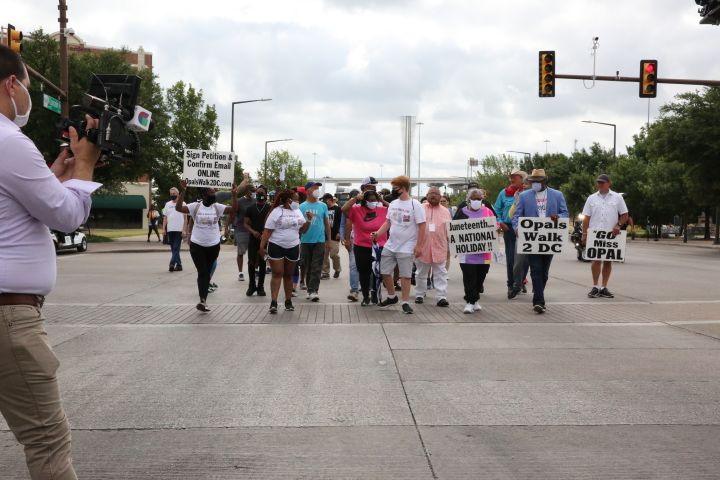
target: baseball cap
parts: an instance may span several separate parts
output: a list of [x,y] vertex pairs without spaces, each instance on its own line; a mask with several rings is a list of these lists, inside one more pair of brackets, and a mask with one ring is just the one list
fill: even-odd
[[377,180],[374,177],[370,176],[366,176],[368,177],[364,177],[361,183],[361,186],[368,185],[376,185],[378,184]]
[[596,178],[596,182],[599,182],[608,183],[610,180],[607,174],[601,174]]
[[305,184],[305,190],[317,186],[322,186],[322,183],[318,182],[314,182],[310,181]]
[[333,199],[334,197],[330,192],[326,193],[322,196],[322,200],[326,200]]

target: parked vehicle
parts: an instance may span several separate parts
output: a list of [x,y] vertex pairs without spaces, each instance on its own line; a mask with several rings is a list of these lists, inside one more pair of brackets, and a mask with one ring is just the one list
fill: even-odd
[[61,232],[49,229],[49,233],[53,241],[56,252],[62,251],[75,250],[79,252],[85,252],[88,247],[87,236],[79,229],[75,230],[74,232],[68,233]]

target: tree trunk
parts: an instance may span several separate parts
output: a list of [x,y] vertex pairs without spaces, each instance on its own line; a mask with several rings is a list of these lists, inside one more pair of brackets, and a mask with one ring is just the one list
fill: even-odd
[[711,237],[710,228],[710,219],[709,208],[706,208],[705,213],[705,220],[704,239],[708,241]]

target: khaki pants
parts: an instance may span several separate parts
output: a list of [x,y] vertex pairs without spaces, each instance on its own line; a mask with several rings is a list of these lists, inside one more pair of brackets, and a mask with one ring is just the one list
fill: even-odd
[[71,439],[70,428],[61,404],[56,374],[59,363],[49,343],[43,325],[44,318],[38,308],[22,305],[0,306],[0,410],[18,442],[24,445],[27,464],[32,480],[77,480],[71,458]]
[[340,265],[339,248],[339,241],[333,240],[329,241],[330,249],[325,251],[323,260],[322,273],[329,275],[330,271],[330,259],[332,259],[332,264],[334,272],[339,272],[341,269]]

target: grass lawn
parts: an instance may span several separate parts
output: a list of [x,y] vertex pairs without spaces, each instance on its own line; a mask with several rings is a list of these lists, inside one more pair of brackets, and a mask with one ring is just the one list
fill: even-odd
[[143,229],[91,229],[92,234],[89,239],[90,242],[97,241],[111,241],[118,238],[125,237],[145,235],[147,234],[147,230]]

